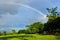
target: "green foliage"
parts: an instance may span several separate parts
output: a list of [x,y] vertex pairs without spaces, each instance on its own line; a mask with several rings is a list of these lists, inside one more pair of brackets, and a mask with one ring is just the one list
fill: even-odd
[[7,34],[5,30],[2,34],[5,35]]
[[26,30],[20,30],[19,29],[18,34],[22,34],[26,33]]
[[47,8],[47,11],[51,14],[47,15],[48,19],[47,23],[44,24],[44,29],[42,30],[47,31],[50,33],[54,32],[55,33],[57,28],[58,29],[60,30],[60,24],[59,20],[60,22],[60,17],[58,15],[59,12],[57,12],[57,7],[53,8],[49,9],[51,8]]
[[0,33],[0,37],[2,35],[1,31]]
[[44,25],[40,22],[35,22],[37,23],[34,23],[28,26],[27,32],[28,31],[30,33],[41,33],[41,32],[43,29]]
[[48,7],[47,10],[50,14],[51,12],[51,15],[56,16],[56,15],[58,12],[57,11],[57,7],[53,8],[50,9]]
[[50,13],[46,16],[48,17],[48,22],[50,22],[58,17],[59,12],[57,12],[57,7],[53,8],[49,9],[51,8],[47,8],[47,11]]
[[16,30],[13,29],[12,32],[12,34],[16,34]]
[[[60,32],[60,17],[57,18],[51,22],[50,22],[45,23],[44,27],[45,25],[44,30],[44,31],[48,31],[52,33],[52,32],[57,33],[55,32]],[[58,29],[58,30],[57,31],[57,29]]]
[[[53,8],[49,9],[51,8],[47,8],[47,10],[50,14],[47,15],[48,19],[47,23],[42,24],[41,22],[36,22],[32,24],[25,26],[27,27],[26,31],[25,29],[21,30],[18,31],[18,34],[30,34],[43,33],[44,31],[44,34],[49,33],[49,34],[53,32],[57,34],[57,32],[60,32],[60,17],[58,15],[59,12],[57,12],[57,7]],[[4,34],[2,35],[10,34],[11,34],[11,33],[7,33],[5,30],[2,34],[1,32],[0,35]],[[12,29],[14,30],[12,30],[12,34],[16,34],[17,33],[16,30]]]

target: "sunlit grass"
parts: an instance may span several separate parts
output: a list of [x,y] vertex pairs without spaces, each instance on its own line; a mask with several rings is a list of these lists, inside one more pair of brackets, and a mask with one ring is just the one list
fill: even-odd
[[16,34],[18,35],[10,35],[4,36],[0,36],[0,40],[6,40],[4,39],[9,40],[60,40],[60,36],[49,35],[45,35],[33,34],[18,34],[20,35]]

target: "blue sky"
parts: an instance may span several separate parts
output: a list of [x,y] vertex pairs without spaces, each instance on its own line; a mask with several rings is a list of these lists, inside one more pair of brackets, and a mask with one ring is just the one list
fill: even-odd
[[57,6],[58,8],[57,12],[58,11],[60,10],[60,0],[0,0],[0,31],[3,31],[5,30],[8,31],[6,30],[10,31],[12,29],[17,29],[15,30],[23,29],[27,28],[25,26],[30,24],[34,22],[39,22],[37,21],[41,22],[39,21],[43,22],[46,22],[47,18],[44,16],[47,16],[45,15],[49,13],[47,12],[46,8],[50,8],[55,7]]

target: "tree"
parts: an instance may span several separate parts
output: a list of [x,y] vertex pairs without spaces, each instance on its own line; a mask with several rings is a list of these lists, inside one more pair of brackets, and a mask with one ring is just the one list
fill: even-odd
[[8,33],[5,31],[1,34],[6,35]]
[[56,18],[60,17],[58,15],[59,12],[57,12],[57,7],[53,8],[50,8],[52,9],[47,8],[47,11],[51,14],[47,15],[48,19],[47,23],[44,24],[44,31],[52,32],[56,30],[56,28],[59,28],[55,25],[60,24],[56,22],[58,21],[55,20],[59,20]]
[[49,9],[51,8],[47,8],[47,10],[50,14],[47,15],[48,19],[49,23],[50,22],[56,18],[58,17],[59,12],[57,12],[57,7],[53,8]]
[[51,33],[54,32],[55,33],[56,32],[60,32],[59,29],[60,31],[60,17],[58,17],[51,22],[49,22],[45,23],[44,27],[45,25],[44,30],[45,31],[47,31]]
[[18,34],[23,34],[21,33],[25,34],[26,32],[26,30],[22,29],[24,30],[20,30],[19,29]]
[[49,15],[53,16],[57,16],[58,11],[57,13],[57,7],[53,8],[50,8],[52,9],[47,8],[47,11],[52,14]]
[[28,32],[29,33],[34,33],[32,34],[37,33],[41,33],[43,29],[44,25],[40,22],[36,22],[30,25],[28,25],[27,33]]
[[13,29],[12,32],[14,34],[16,34],[16,30]]
[[60,29],[60,17],[57,17],[56,19],[52,21],[51,25],[53,26],[51,27],[55,27],[52,29],[56,29],[54,30],[59,29]]
[[1,31],[0,33],[0,37],[2,35]]

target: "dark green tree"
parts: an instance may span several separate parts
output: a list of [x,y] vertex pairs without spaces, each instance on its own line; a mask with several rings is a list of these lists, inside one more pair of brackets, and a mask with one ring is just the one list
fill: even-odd
[[45,23],[44,27],[45,25],[44,30],[44,31],[53,32],[58,32],[60,29],[60,17],[57,17],[56,19],[51,22]]
[[12,34],[16,34],[17,33],[16,30],[13,29],[12,32]]
[[48,19],[47,23],[44,24],[44,31],[52,32],[56,30],[56,28],[59,28],[56,26],[56,22],[58,25],[59,23],[58,24],[56,20],[59,20],[56,18],[60,17],[58,15],[59,12],[57,12],[57,7],[53,8],[50,8],[52,9],[47,8],[47,11],[51,14],[47,15]]
[[1,34],[6,35],[7,35],[7,32],[5,31]]
[[47,8],[47,10],[49,14],[47,15],[48,19],[48,22],[50,22],[56,18],[58,17],[59,12],[57,12],[57,7],[53,8],[49,9],[51,8]]
[[51,8],[47,8],[47,10],[50,14],[51,16],[55,16],[56,17],[58,12],[57,11],[57,7],[53,8],[49,9]]
[[18,34],[25,34],[26,32],[26,30],[22,29],[24,30],[20,30],[19,29]]
[[1,31],[0,33],[0,37],[2,35]]
[[28,32],[29,33],[34,33],[32,34],[37,33],[41,33],[43,29],[44,25],[40,22],[36,22],[30,25],[28,25],[27,33]]

